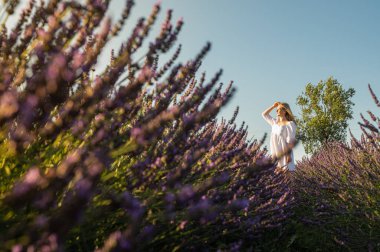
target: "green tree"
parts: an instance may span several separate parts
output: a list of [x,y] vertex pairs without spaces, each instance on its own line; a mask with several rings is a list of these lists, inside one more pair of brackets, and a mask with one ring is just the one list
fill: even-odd
[[345,90],[339,82],[331,76],[325,81],[321,81],[316,85],[309,83],[306,86],[305,90],[301,95],[297,97],[297,103],[301,109],[301,116],[297,119],[298,131],[300,138],[304,146],[306,154],[313,153],[326,143],[332,141],[344,141],[346,137],[346,130],[348,125],[347,121],[352,118],[352,108],[354,104],[351,100],[356,91],[352,88]]

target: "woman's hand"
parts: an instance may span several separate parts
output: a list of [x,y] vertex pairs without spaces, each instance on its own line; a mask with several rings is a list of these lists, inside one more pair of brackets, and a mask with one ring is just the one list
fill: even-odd
[[273,105],[273,107],[276,107],[280,105],[282,103],[278,102],[275,102]]
[[289,154],[287,155],[286,156],[286,163],[290,163],[292,160],[291,155]]

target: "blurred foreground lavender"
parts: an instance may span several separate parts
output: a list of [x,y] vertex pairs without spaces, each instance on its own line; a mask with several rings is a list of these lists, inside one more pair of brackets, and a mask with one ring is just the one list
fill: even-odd
[[[39,1],[31,0],[24,8],[17,24],[8,30],[6,25],[1,26],[0,47],[0,170],[1,174],[0,207],[0,249],[19,251],[87,251],[91,250],[106,251],[201,249],[199,248],[233,250],[258,246],[265,231],[282,229],[284,220],[291,214],[292,196],[288,187],[288,174],[274,172],[272,165],[266,161],[266,152],[257,140],[247,140],[247,128],[243,123],[238,129],[234,122],[238,109],[231,120],[218,123],[215,118],[220,109],[230,100],[235,90],[230,84],[224,91],[218,83],[222,70],[208,81],[205,74],[195,75],[210,48],[210,43],[206,45],[195,58],[183,64],[176,62],[182,46],[177,47],[169,62],[160,63],[160,56],[173,48],[183,23],[181,19],[174,25],[169,11],[158,35],[148,43],[147,39],[160,10],[160,5],[155,5],[149,17],[140,19],[133,28],[129,28],[131,35],[119,49],[111,52],[111,60],[105,69],[94,77],[93,70],[99,68],[97,61],[106,44],[121,33],[134,3],[127,0],[122,16],[115,24],[105,14],[110,1],[88,0],[83,4],[76,1]],[[3,24],[15,11],[18,1],[3,1],[1,13]],[[137,55],[143,55],[142,60],[137,59]]]

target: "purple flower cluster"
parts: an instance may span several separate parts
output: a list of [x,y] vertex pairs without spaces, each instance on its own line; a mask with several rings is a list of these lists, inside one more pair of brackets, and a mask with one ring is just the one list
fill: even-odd
[[[88,0],[85,5],[77,1],[52,1],[31,1],[22,12],[18,23],[8,31],[6,26],[1,26],[0,45],[0,146],[1,152],[0,249],[19,251],[57,251],[67,250],[128,251],[151,248],[164,249],[215,249],[221,246],[219,240],[227,237],[226,246],[234,250],[257,243],[264,231],[282,227],[284,221],[291,213],[293,197],[289,189],[289,176],[284,172],[275,173],[272,163],[267,159],[266,151],[261,149],[262,142],[247,139],[248,130],[244,123],[237,129],[234,122],[238,112],[237,108],[231,120],[216,121],[216,117],[222,106],[226,105],[235,91],[231,82],[224,91],[222,84],[216,87],[222,74],[221,70],[207,82],[205,72],[197,79],[196,73],[212,45],[207,44],[194,59],[184,63],[176,63],[181,47],[177,49],[169,61],[160,66],[159,56],[173,48],[183,24],[182,19],[172,25],[172,12],[169,11],[158,35],[149,45],[142,61],[135,59],[135,55],[145,50],[143,45],[157,18],[160,8],[159,4],[154,5],[149,17],[138,21],[130,36],[119,49],[112,51],[110,64],[101,72],[93,77],[93,70],[97,69],[99,56],[109,41],[120,33],[134,3],[128,0],[121,18],[114,24],[105,14],[110,1]],[[5,14],[12,15],[17,5],[17,1],[5,1]],[[246,236],[236,237],[236,230],[243,230]]]

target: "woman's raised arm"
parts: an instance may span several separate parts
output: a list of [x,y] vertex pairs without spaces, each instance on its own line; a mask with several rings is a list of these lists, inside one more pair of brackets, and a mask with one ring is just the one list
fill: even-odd
[[262,113],[262,117],[271,125],[275,124],[274,123],[274,119],[268,114],[281,103],[277,102],[275,102],[272,106],[268,108],[263,112]]

